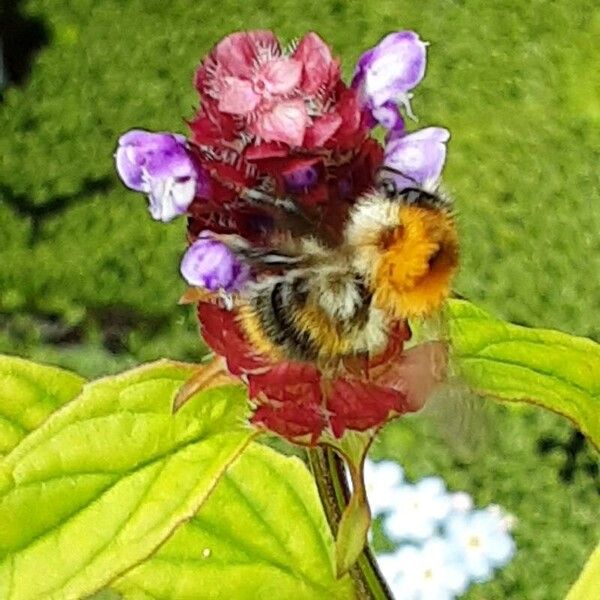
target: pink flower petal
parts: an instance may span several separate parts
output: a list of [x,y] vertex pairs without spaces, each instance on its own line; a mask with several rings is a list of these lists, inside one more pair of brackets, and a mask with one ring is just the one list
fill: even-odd
[[257,120],[249,125],[249,129],[255,134],[267,142],[272,141],[279,141],[284,142],[292,146],[301,146],[307,125],[309,121],[305,105],[302,99],[277,103],[271,111],[263,113],[257,118]]
[[261,97],[254,92],[251,82],[247,80],[234,77],[225,77],[223,80],[223,87],[219,99],[218,107],[221,112],[233,114],[246,114],[254,110],[260,101]]
[[248,77],[252,71],[257,55],[259,48],[264,47],[279,49],[279,44],[276,38],[272,32],[263,30],[243,32],[237,32],[228,36],[221,41],[217,45],[211,53],[211,56],[221,69],[222,69],[228,74],[238,77]]
[[303,37],[292,56],[303,64],[303,74],[301,86],[304,92],[308,94],[313,94],[323,86],[327,87],[339,79],[339,64],[333,60],[330,49],[320,37],[314,32],[310,32]]
[[258,71],[258,77],[264,78],[266,91],[272,94],[287,94],[293,91],[295,87],[299,84],[302,72],[302,65],[298,60],[284,58],[268,62]]

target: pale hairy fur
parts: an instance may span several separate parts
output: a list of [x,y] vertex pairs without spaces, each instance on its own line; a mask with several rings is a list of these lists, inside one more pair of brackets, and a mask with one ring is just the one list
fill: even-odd
[[396,227],[399,222],[399,203],[384,199],[379,195],[372,194],[366,197],[361,202],[357,203],[351,212],[346,231],[346,242],[349,246],[356,247],[367,245],[376,244],[384,231]]
[[369,313],[369,317],[367,322],[363,328],[357,332],[353,344],[355,353],[362,353],[366,352],[373,356],[384,350],[388,342],[389,320],[383,311],[371,306]]
[[334,273],[336,272],[314,272],[313,279],[316,288],[320,290],[318,301],[320,306],[326,314],[334,320],[347,320],[353,317],[362,304],[362,297],[355,281],[355,274],[348,272]]
[[371,194],[362,201],[356,204],[351,213],[346,230],[345,243],[354,249],[352,265],[357,271],[365,274],[367,278],[376,272],[380,256],[379,242],[386,231],[391,230],[399,225],[399,204],[382,198],[380,195]]

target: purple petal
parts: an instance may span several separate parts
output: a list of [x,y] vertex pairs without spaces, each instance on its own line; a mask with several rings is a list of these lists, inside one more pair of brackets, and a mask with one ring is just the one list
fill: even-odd
[[196,189],[196,181],[192,178],[177,180],[171,177],[164,179],[147,179],[145,190],[148,194],[149,202],[149,211],[154,219],[164,222],[168,222],[178,216],[185,214],[189,206],[195,197]]
[[450,133],[447,129],[440,127],[429,127],[413,132],[404,138],[405,141],[409,137],[411,142],[422,142],[420,141],[446,143],[450,138]]
[[366,51],[360,56],[356,65],[351,84],[352,89],[356,89],[361,86],[364,80],[368,66],[370,65],[375,48]]
[[381,106],[373,108],[371,112],[374,119],[382,126],[392,132],[404,132],[404,121],[396,103],[392,101],[387,101]]
[[115,155],[116,166],[119,176],[126,186],[136,191],[143,191],[143,180],[141,166],[138,161],[136,163],[137,156],[130,151],[127,147],[119,147],[116,152]]
[[446,143],[450,137],[449,131],[443,128],[431,127],[400,137],[393,137],[385,147],[384,160],[384,165],[396,170],[402,174],[392,176],[398,188],[419,186],[425,188],[435,186],[441,175],[446,157]]
[[147,193],[150,201],[149,208],[152,218],[166,222],[178,215],[184,214],[196,195],[206,197],[209,185],[209,178],[196,163],[187,150],[185,136],[169,133],[154,133],[141,130],[132,130],[121,136],[115,156],[117,172],[128,188]]
[[250,270],[248,266],[240,262],[227,247],[219,241],[206,237],[200,237],[188,248],[181,262],[180,271],[185,280],[191,285],[205,288],[212,292],[222,290],[229,292],[239,290],[250,278]]
[[116,156],[117,160],[117,169],[126,184],[128,180],[139,181],[139,174],[131,172],[135,169],[140,172],[144,166],[151,176],[164,176],[165,172],[176,177],[193,171],[192,162],[187,152],[185,137],[176,134],[166,133],[155,133],[139,130],[132,130],[123,135],[119,140]]
[[119,138],[119,146],[136,146],[138,147],[151,145],[155,145],[159,142],[160,138],[171,138],[179,141],[182,143],[186,142],[184,136],[177,134],[167,132],[159,133],[150,132],[145,130],[139,130],[135,129],[127,132]]
[[381,106],[390,100],[395,101],[406,100],[406,94],[418,84],[424,76],[426,64],[426,44],[422,42],[417,34],[411,31],[405,31],[388,34],[378,45],[364,53],[359,59],[351,86],[361,89],[364,102],[376,107]]

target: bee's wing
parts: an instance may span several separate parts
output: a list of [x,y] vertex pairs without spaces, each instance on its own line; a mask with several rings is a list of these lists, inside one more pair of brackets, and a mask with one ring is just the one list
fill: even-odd
[[303,206],[292,197],[280,197],[258,189],[247,189],[239,196],[250,206],[256,208],[270,216],[274,221],[276,230],[293,237],[312,235],[319,237],[323,214],[317,209],[311,209]]
[[432,422],[436,430],[458,459],[466,463],[471,462],[484,452],[491,433],[491,417],[489,409],[489,403],[484,399],[474,394],[468,387],[457,380],[453,380],[446,383],[437,390],[427,402],[419,414]]
[[[492,433],[489,401],[476,394],[456,375],[451,373],[447,381],[435,391],[419,414],[431,421],[440,435],[455,453],[457,457],[465,462],[470,462],[485,450],[486,442]],[[413,335],[411,343],[417,344],[432,340],[449,340],[448,327],[444,314],[441,312],[436,315],[410,323]]]

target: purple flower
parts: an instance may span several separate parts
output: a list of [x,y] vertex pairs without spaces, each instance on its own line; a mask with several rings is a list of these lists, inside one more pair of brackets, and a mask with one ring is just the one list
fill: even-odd
[[187,150],[185,136],[169,133],[153,133],[141,130],[131,130],[120,137],[115,157],[118,174],[128,188],[148,194],[149,200],[149,210],[153,219],[167,222],[179,215],[184,214],[197,194],[205,195],[209,180],[200,167],[196,165]]
[[[352,87],[359,90],[364,105],[372,111],[389,103],[404,105],[408,115],[413,118],[410,102],[411,95],[407,93],[418,84],[424,76],[426,64],[426,43],[420,40],[419,35],[411,31],[404,31],[390,34],[381,40],[378,45],[367,51],[359,58],[352,82]],[[374,118],[378,120],[374,113]]]
[[429,127],[407,135],[392,135],[386,145],[384,155],[384,166],[399,172],[391,175],[398,189],[410,187],[420,187],[425,189],[434,188],[441,175],[446,157],[446,143],[450,137],[449,131],[444,128],[436,127]]
[[204,233],[189,247],[183,257],[180,267],[181,274],[190,285],[204,288],[212,292],[222,290],[226,292],[238,291],[250,278],[250,270],[248,266],[240,262],[226,245],[208,236]]

